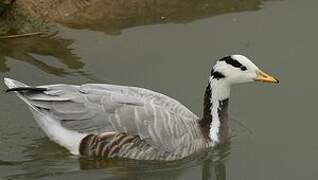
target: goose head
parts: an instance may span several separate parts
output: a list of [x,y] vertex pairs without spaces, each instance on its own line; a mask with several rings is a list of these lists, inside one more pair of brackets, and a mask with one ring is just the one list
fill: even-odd
[[224,85],[231,85],[236,84],[256,81],[258,82],[275,83],[279,83],[279,81],[275,78],[267,74],[258,68],[251,60],[246,57],[242,55],[232,55],[230,56],[224,57],[217,61],[214,67],[212,68],[211,73],[210,79],[213,80],[213,79],[217,80],[222,81]]
[[223,141],[226,133],[219,133],[221,132],[225,132],[228,130],[221,129],[228,126],[221,124],[226,124],[227,118],[227,108],[229,100],[231,86],[235,84],[245,83],[252,82],[279,83],[277,79],[267,74],[261,70],[250,60],[246,57],[242,55],[232,55],[230,56],[224,57],[218,60],[212,69],[209,79],[209,83],[205,93],[204,108],[204,115],[202,123],[203,127],[208,128],[209,136],[212,142],[218,143]]
[[267,74],[261,70],[250,60],[246,57],[242,55],[233,55],[224,57],[217,61],[213,68],[212,68],[209,80],[210,87],[212,92],[211,97],[211,101],[218,101],[228,99],[230,95],[230,90],[232,85],[237,84],[250,82],[257,81],[255,82],[278,83],[280,82],[277,79]]

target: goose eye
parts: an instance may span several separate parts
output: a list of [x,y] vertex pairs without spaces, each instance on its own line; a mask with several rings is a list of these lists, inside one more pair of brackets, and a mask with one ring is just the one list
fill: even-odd
[[247,70],[246,66],[243,66],[240,68],[242,71],[246,71]]

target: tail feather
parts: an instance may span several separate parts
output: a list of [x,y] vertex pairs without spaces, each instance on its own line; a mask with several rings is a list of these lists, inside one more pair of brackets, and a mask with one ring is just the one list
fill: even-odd
[[38,109],[34,107],[29,101],[30,100],[27,100],[19,90],[20,89],[24,89],[31,88],[31,87],[21,82],[8,78],[4,78],[4,82],[9,89],[6,90],[6,92],[14,91],[20,99],[21,98],[27,105],[28,103],[29,107],[35,110],[36,110]]
[[6,92],[10,92],[15,91],[19,92],[22,91],[31,91],[42,92],[47,90],[47,88],[43,88],[31,87],[18,87],[14,88],[10,88],[6,90]]
[[21,82],[8,78],[4,78],[4,82],[9,89],[21,87],[29,87],[29,86]]
[[4,83],[7,85],[8,89],[7,88],[6,92],[17,91],[15,92],[28,91],[33,91],[42,92],[48,90],[45,88],[31,87],[21,82],[8,78],[4,78]]
[[79,145],[82,138],[87,135],[81,133],[69,130],[61,126],[61,124],[48,114],[35,106],[25,95],[29,92],[32,92],[41,94],[42,92],[47,90],[46,88],[38,87],[31,87],[21,82],[8,78],[4,78],[4,82],[8,88],[7,92],[15,92],[19,98],[21,98],[29,107],[35,119],[39,125],[47,135],[50,139],[63,146],[70,150],[71,154],[79,154]]

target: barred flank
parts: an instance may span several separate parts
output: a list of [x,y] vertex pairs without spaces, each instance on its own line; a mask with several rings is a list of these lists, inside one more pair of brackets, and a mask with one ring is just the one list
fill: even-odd
[[82,156],[95,157],[108,158],[112,158],[116,157],[133,159],[142,160],[172,160],[180,158],[172,153],[167,152],[153,147],[146,143],[145,141],[141,140],[139,136],[134,136],[128,135],[124,133],[102,133],[104,134],[95,135],[91,134],[82,139],[79,149],[79,151]]

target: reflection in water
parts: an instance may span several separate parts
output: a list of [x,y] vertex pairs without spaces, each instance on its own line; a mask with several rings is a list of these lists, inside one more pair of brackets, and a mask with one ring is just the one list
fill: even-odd
[[146,161],[124,160],[117,159],[111,160],[107,160],[87,159],[70,156],[68,152],[46,138],[42,138],[35,141],[28,148],[27,146],[24,153],[29,161],[17,162],[8,162],[0,163],[0,166],[19,166],[19,168],[23,170],[23,173],[8,176],[7,179],[31,179],[48,176],[53,174],[57,175],[78,173],[81,169],[84,172],[94,171],[94,174],[102,177],[109,176],[121,178],[132,177],[136,179],[183,179],[182,175],[190,173],[199,177],[195,178],[205,179],[226,180],[226,169],[225,162],[230,153],[230,144],[223,145],[219,146],[212,150],[207,150],[182,160],[169,162],[152,162]]
[[[83,0],[81,1],[72,1],[73,6],[66,6],[70,9],[64,9],[69,15],[68,17],[62,16],[55,21],[57,21],[69,27],[79,29],[84,28],[88,28],[92,30],[102,31],[111,34],[118,34],[123,29],[136,26],[153,24],[168,23],[184,23],[198,19],[214,16],[227,13],[236,12],[258,10],[264,0],[241,0],[237,1],[229,0],[132,0],[128,1],[124,0],[107,0],[91,1]],[[90,2],[88,3],[82,3],[82,1]]]
[[[240,1],[226,0],[137,0],[128,1],[124,0],[86,0],[74,1],[70,1],[64,1],[57,5],[48,9],[48,14],[55,12],[53,11],[63,11],[61,16],[55,13],[54,21],[61,23],[69,27],[82,29],[82,28],[95,30],[113,34],[117,34],[124,28],[150,24],[167,23],[185,23],[197,19],[204,18],[227,13],[254,10],[258,10],[263,0],[240,0]],[[92,76],[80,70],[71,73],[68,69],[82,69],[85,64],[79,60],[80,58],[73,54],[70,47],[75,40],[65,39],[57,36],[52,37],[40,37],[9,39],[0,39],[0,72],[6,72],[10,70],[6,63],[9,57],[30,64],[47,73],[59,76],[67,74],[76,74],[87,77],[95,81],[100,81]],[[56,60],[67,66],[67,68],[57,67],[45,62],[46,61],[56,61]],[[40,3],[38,9],[40,9],[46,3]],[[64,6],[61,10],[60,6]],[[59,8],[58,10],[53,8]]]
[[203,179],[207,179],[226,180],[226,172],[225,161],[230,153],[230,144],[224,144],[226,145],[219,146],[212,150],[211,149],[191,156],[182,160],[175,161],[171,162],[152,162],[146,161],[124,160],[98,160],[94,159],[90,160],[86,159],[79,159],[81,169],[85,170],[90,169],[110,169],[112,174],[117,177],[130,177],[132,176],[137,178],[158,179],[182,179],[182,174],[186,174],[197,166],[201,172],[192,172],[197,175],[196,179],[202,178]]
[[0,167],[3,166],[13,166],[17,167],[22,170],[15,172],[17,173],[6,177],[5,179],[34,179],[52,174],[60,174],[63,172],[69,172],[73,171],[77,169],[76,160],[70,157],[70,155],[68,151],[54,143],[47,138],[42,138],[33,141],[29,146],[25,147],[24,155],[25,153],[24,161],[4,162],[0,163]]
[[84,66],[83,62],[79,61],[80,58],[75,55],[71,52],[70,46],[73,42],[73,40],[69,40],[56,37],[34,37],[30,38],[4,39],[0,40],[0,72],[6,72],[10,70],[6,63],[9,57],[19,61],[25,62],[34,66],[43,71],[47,73],[52,74],[59,76],[63,75],[68,73],[66,69],[47,64],[41,60],[41,56],[46,56],[49,60],[53,59],[47,57],[53,57],[60,62],[65,65],[70,69],[80,69]]

